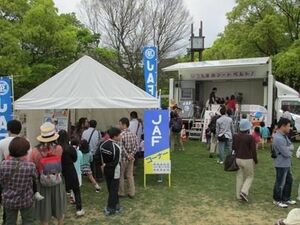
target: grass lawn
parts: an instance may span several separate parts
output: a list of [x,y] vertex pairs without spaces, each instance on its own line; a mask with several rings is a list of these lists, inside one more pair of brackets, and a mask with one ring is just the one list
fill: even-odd
[[[272,161],[269,153],[269,149],[263,150],[259,150],[258,154],[259,160],[256,170],[255,179],[249,197],[251,201],[247,204],[238,203],[235,199],[235,173],[224,172],[222,167],[216,163],[216,159],[209,159],[204,145],[196,141],[189,141],[186,145],[186,151],[182,152],[173,152],[171,156],[172,164],[172,188],[167,188],[167,180],[161,184],[156,182],[156,176],[149,176],[148,181],[148,187],[144,190],[143,183],[143,179],[142,162],[136,177],[137,194],[135,199],[131,200],[127,198],[121,200],[121,204],[124,208],[123,214],[110,217],[105,217],[102,212],[107,200],[107,191],[104,183],[101,184],[104,189],[101,193],[95,193],[91,184],[85,181],[82,190],[83,205],[87,215],[78,219],[74,216],[75,212],[75,208],[69,204],[66,219],[66,224],[70,225],[81,224],[93,225],[106,224],[117,225],[121,224],[136,225],[191,225],[193,224],[206,225],[273,225],[277,218],[285,217],[291,208],[287,209],[280,209],[275,207],[272,203],[272,190],[275,176]],[[300,175],[300,161],[294,158],[294,166],[293,171],[295,180],[293,188],[293,198],[296,199]]]

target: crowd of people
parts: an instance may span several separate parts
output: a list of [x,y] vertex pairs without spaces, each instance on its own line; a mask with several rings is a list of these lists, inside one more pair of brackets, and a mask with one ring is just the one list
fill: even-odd
[[[85,212],[80,189],[83,183],[82,176],[87,177],[97,193],[101,191],[100,181],[105,177],[108,194],[108,199],[103,211],[106,216],[122,213],[123,209],[120,204],[120,198],[126,197],[133,199],[136,193],[135,189],[134,172],[137,163],[143,152],[143,123],[136,112],[130,112],[130,119],[125,117],[120,119],[118,127],[112,127],[107,131],[101,133],[97,128],[97,121],[80,118],[77,125],[68,132],[64,130],[57,131],[54,123],[46,122],[40,126],[40,134],[37,138],[39,144],[33,148],[26,138],[19,136],[23,125],[17,120],[8,121],[7,127],[9,136],[0,141],[0,182],[2,195],[3,215],[3,225],[15,225],[19,214],[21,214],[23,224],[33,224],[37,220],[44,225],[48,225],[53,216],[59,225],[63,224],[65,214],[68,201],[75,206],[75,216],[84,216]],[[212,117],[208,127],[210,135],[209,139],[210,143],[209,158],[213,158],[218,155],[217,163],[223,166],[226,156],[234,154],[236,158],[236,163],[239,168],[236,177],[236,199],[245,202],[249,202],[249,193],[254,179],[255,167],[258,162],[257,150],[260,144],[263,149],[272,134],[263,122],[258,127],[253,127],[249,120],[244,116],[240,119],[238,132],[235,131],[231,114],[231,109],[223,105],[218,112]],[[276,172],[276,177],[273,192],[274,205],[284,208],[297,203],[291,197],[293,182],[293,177],[291,171],[291,163],[294,147],[289,136],[293,122],[287,110],[277,124],[276,130],[272,137],[272,155]],[[180,115],[181,109],[175,104],[171,106],[170,120],[171,150],[184,150],[184,142],[186,138],[186,131]],[[277,224],[284,224],[284,219]]]
[[37,138],[39,144],[33,148],[26,138],[19,136],[23,125],[17,120],[9,121],[7,125],[8,137],[0,141],[0,182],[2,195],[3,215],[3,225],[15,225],[20,212],[23,225],[33,225],[37,219],[43,225],[49,224],[53,216],[59,225],[63,224],[68,199],[76,207],[75,215],[79,217],[85,215],[84,204],[81,194],[82,176],[86,176],[93,185],[97,193],[101,191],[100,181],[105,177],[108,193],[108,199],[103,211],[106,217],[123,211],[118,198],[127,197],[132,200],[135,196],[134,169],[141,153],[143,144],[143,124],[136,112],[131,112],[130,118],[120,118],[118,127],[112,127],[102,134],[97,128],[97,121],[81,118],[76,126],[72,128],[70,132],[63,130],[57,131],[54,123],[48,122],[43,123],[40,128],[40,134]]
[[[273,192],[273,202],[277,207],[286,208],[290,205],[294,205],[297,203],[291,198],[293,179],[291,171],[293,151],[294,151],[294,146],[291,141],[289,135],[292,129],[292,122],[290,114],[286,111],[285,112],[278,122],[272,137],[270,130],[266,127],[264,122],[260,122],[260,126],[254,127],[252,125],[244,114],[239,123],[239,132],[235,132],[230,110],[223,105],[218,113],[213,116],[209,125],[208,124],[210,148],[209,158],[213,158],[217,153],[218,157],[217,163],[222,165],[227,155],[235,154],[236,159],[236,163],[239,168],[236,177],[236,198],[247,203],[249,199],[249,191],[253,182],[255,170],[255,165],[258,164],[257,150],[260,144],[263,150],[269,138],[272,139],[272,157],[274,160],[274,165],[276,172],[276,177]],[[297,197],[300,201],[300,196]]]

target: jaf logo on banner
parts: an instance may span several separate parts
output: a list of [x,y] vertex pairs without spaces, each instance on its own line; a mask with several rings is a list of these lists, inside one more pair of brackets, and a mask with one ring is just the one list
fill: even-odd
[[7,77],[0,77],[0,139],[7,137],[7,122],[13,119],[13,115],[12,96],[12,80],[10,77],[6,76]]
[[145,88],[146,92],[155,97],[157,96],[157,48],[153,46],[151,47],[144,47],[143,52],[144,73],[145,83]]
[[144,154],[145,157],[144,162],[144,169],[145,177],[147,173],[148,174],[171,174],[170,148],[169,147],[169,110],[146,110],[144,117],[144,133],[145,137],[144,142],[145,149]]

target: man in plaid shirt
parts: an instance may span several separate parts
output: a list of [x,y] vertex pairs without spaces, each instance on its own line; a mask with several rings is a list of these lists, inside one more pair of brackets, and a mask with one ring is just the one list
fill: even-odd
[[36,167],[33,163],[28,161],[25,157],[30,149],[30,145],[28,141],[24,138],[20,137],[15,137],[11,142],[9,146],[9,153],[12,158],[8,160],[3,161],[0,166],[0,182],[3,188],[2,196],[3,200],[3,206],[5,210],[6,214],[6,220],[5,224],[17,224],[18,211],[20,211],[22,219],[22,224],[26,225],[30,225],[34,224],[33,205],[33,182],[35,182],[37,178],[37,174]]
[[133,172],[135,156],[136,151],[137,152],[139,144],[138,145],[138,140],[137,136],[128,129],[129,125],[129,119],[127,118],[122,118],[119,122],[120,127],[122,131],[121,136],[121,143],[120,143],[122,154],[121,168],[121,172],[119,190],[119,194],[120,198],[125,196],[124,181],[124,177],[126,176],[128,183],[128,196],[129,198],[133,198],[135,194],[135,188]]

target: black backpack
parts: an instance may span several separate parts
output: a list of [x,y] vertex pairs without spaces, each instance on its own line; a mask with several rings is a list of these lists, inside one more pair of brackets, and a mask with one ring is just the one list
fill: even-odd
[[277,158],[277,154],[274,148],[273,149],[273,145],[271,145],[271,151],[270,149],[271,158],[276,159]]
[[211,133],[216,134],[216,124],[217,120],[221,117],[219,115],[215,115],[211,120],[208,126],[209,129]]
[[172,127],[172,131],[176,133],[179,133],[182,129],[183,122],[181,118],[179,117],[175,117],[174,119],[173,117]]

